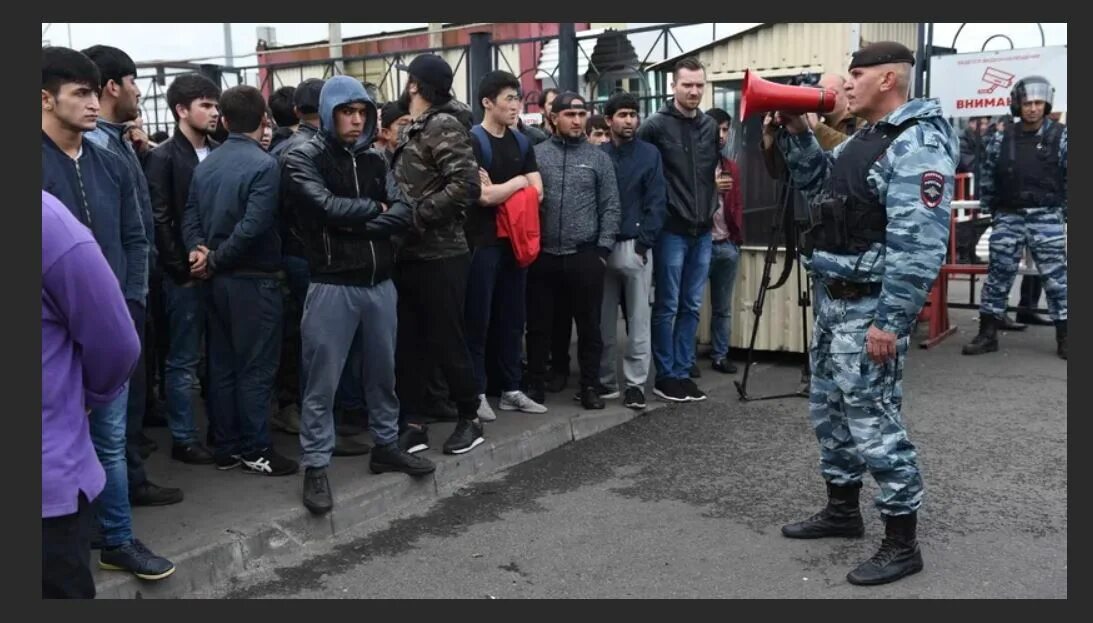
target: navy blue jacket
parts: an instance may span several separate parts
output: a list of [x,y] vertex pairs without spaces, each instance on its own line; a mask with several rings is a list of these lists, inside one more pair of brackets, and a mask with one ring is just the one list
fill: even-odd
[[158,254],[154,239],[154,224],[149,187],[140,158],[124,135],[129,126],[125,124],[115,124],[99,117],[96,130],[85,133],[85,139],[111,151],[123,159],[127,165],[131,176],[134,181],[133,190],[136,195],[149,246],[149,267],[155,267]]
[[42,189],[61,200],[79,221],[90,228],[94,237],[116,277],[126,300],[144,306],[148,287],[148,264],[149,246],[136,195],[133,191],[134,184],[126,164],[119,156],[84,139],[78,160],[74,160],[64,152],[43,132],[42,137]]
[[667,189],[660,151],[650,143],[636,138],[617,147],[612,140],[600,146],[610,157],[615,167],[621,210],[621,218],[617,241],[636,239],[641,252],[654,247],[667,214]]
[[183,234],[186,247],[191,251],[199,245],[207,246],[211,251],[208,262],[213,273],[222,275],[240,271],[270,273],[279,271],[281,263],[281,243],[277,222],[280,180],[279,169],[276,159],[265,151],[258,142],[242,134],[232,133],[219,148],[211,152],[195,169],[183,220]]

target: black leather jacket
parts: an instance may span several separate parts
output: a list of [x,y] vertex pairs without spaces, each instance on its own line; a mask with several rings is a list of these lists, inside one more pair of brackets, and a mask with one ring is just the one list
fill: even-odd
[[[187,201],[193,173],[199,162],[197,155],[188,138],[177,127],[172,137],[149,152],[144,159],[143,165],[150,193],[155,231],[154,237],[161,269],[179,284],[184,284],[190,281],[189,255],[182,237],[183,214]],[[220,145],[210,138],[207,143],[211,151]]]
[[[336,143],[321,130],[316,136],[285,154],[282,172],[283,209],[290,213],[294,231],[305,252],[313,282],[373,286],[391,277],[397,249],[392,238],[408,230],[412,223],[412,208],[399,198],[389,199],[387,167],[383,158],[365,147],[350,148]],[[389,209],[384,213],[381,203],[389,204]]]

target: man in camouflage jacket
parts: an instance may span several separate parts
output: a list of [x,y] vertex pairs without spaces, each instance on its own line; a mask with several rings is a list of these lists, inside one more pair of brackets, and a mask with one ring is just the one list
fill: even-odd
[[413,227],[399,252],[397,277],[398,301],[397,389],[402,406],[402,441],[407,452],[428,448],[424,419],[429,372],[439,366],[459,415],[458,424],[443,448],[446,454],[462,454],[483,443],[483,427],[476,414],[479,404],[470,356],[464,341],[464,300],[470,257],[463,226],[466,210],[477,202],[481,192],[477,162],[473,152],[464,109],[451,98],[452,69],[441,57],[428,54],[417,57],[408,67],[399,67],[410,74],[402,100],[412,117],[392,158],[392,168],[399,192],[413,205]]

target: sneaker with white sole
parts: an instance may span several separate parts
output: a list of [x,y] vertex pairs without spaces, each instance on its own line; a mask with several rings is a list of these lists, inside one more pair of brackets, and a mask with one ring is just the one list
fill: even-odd
[[444,444],[443,449],[444,454],[462,454],[468,452],[484,442],[484,430],[482,424],[476,421],[472,420],[461,419],[457,424],[453,433]]
[[496,415],[489,404],[485,395],[483,394],[478,395],[479,401],[479,405],[477,411],[477,415],[480,420],[488,422],[496,421]]
[[266,449],[241,456],[243,472],[269,476],[288,476],[298,472],[298,463],[281,455],[271,448]]
[[520,411],[525,413],[540,414],[549,411],[546,407],[536,402],[521,391],[511,391],[503,393],[499,403],[499,408],[504,411]]

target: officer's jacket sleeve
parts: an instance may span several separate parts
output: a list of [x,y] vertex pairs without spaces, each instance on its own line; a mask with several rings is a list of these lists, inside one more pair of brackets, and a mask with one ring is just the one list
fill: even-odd
[[[1064,197],[1068,197],[1068,178],[1067,157],[1068,151],[1067,146],[1068,142],[1067,135],[1067,128],[1063,127],[1060,138],[1059,154],[1062,177],[1062,191]],[[1064,199],[1064,216],[1066,213],[1067,203]]]
[[776,139],[790,171],[790,182],[793,187],[802,192],[810,202],[822,189],[831,172],[835,158],[845,144],[843,143],[830,152],[825,152],[817,140],[816,136],[810,131],[794,135],[781,131]]
[[874,323],[879,329],[904,336],[919,313],[944,261],[949,238],[951,202],[954,194],[956,165],[960,145],[954,133],[945,134],[929,124],[924,123],[900,136],[874,166],[871,174],[881,173],[888,183],[884,193],[887,216],[886,244],[882,289]]
[[995,175],[1000,154],[1003,136],[1003,132],[995,132],[987,142],[981,164],[977,173],[979,180],[979,196],[980,204],[984,211],[989,211],[996,198],[996,184]]

